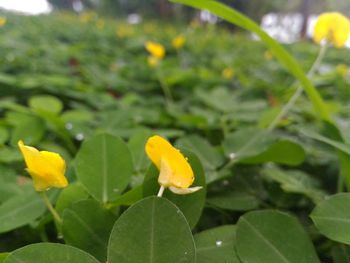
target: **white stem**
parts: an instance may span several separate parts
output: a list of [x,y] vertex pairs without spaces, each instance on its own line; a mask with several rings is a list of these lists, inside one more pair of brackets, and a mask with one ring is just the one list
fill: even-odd
[[157,197],[162,197],[163,193],[165,189],[165,188],[162,184],[157,195]]

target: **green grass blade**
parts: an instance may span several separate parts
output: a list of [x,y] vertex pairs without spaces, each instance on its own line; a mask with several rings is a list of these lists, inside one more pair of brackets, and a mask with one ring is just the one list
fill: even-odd
[[260,26],[249,18],[237,11],[225,5],[215,1],[209,0],[171,0],[172,2],[181,3],[193,7],[207,10],[223,19],[249,31],[253,32],[258,35],[263,42],[269,47],[276,58],[299,80],[308,96],[315,110],[323,120],[331,121],[331,117],[321,96],[320,95],[294,58],[277,42],[261,29]]

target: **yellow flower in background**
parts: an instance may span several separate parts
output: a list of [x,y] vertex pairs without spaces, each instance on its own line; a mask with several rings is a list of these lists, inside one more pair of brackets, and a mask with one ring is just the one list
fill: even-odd
[[235,74],[234,70],[232,68],[229,67],[225,68],[222,72],[222,76],[226,79],[231,79]]
[[149,56],[147,60],[149,66],[154,67],[158,65],[159,61],[159,59],[153,56]]
[[6,17],[0,16],[0,27],[1,27],[5,25],[7,21]]
[[79,19],[81,23],[85,23],[84,24],[89,22],[93,20],[97,17],[97,14],[95,12],[91,11],[87,11],[85,12],[84,12],[79,15]]
[[50,187],[63,188],[67,186],[68,182],[64,175],[66,166],[63,158],[58,154],[53,152],[43,151],[39,151],[33,147],[24,145],[23,141],[19,140],[18,144],[27,166],[26,171],[31,175],[36,191],[44,191],[50,188]]
[[324,40],[334,45],[335,47],[340,48],[344,46],[346,42],[349,37],[350,31],[350,22],[348,18],[339,13],[335,12],[328,13],[324,13],[319,16],[317,20],[314,28],[313,37],[314,41],[319,44]]
[[349,71],[349,69],[347,65],[343,64],[338,64],[336,67],[336,73],[343,77],[343,78],[346,77]]
[[182,35],[180,35],[176,37],[172,40],[172,46],[176,49],[181,49],[184,45],[186,41],[185,37]]
[[145,47],[148,52],[153,56],[159,59],[163,59],[165,55],[165,48],[160,44],[155,42],[149,41],[148,40],[145,44]]
[[191,167],[186,158],[182,154],[179,150],[172,146],[168,141],[161,137],[156,135],[149,138],[145,146],[145,150],[149,158],[159,170],[160,172],[158,179],[160,185],[165,188],[169,188],[173,193],[180,194],[187,194],[192,193],[201,189],[203,187],[195,187],[189,188],[192,184],[194,180],[194,175]]
[[268,61],[272,60],[273,59],[273,55],[271,51],[270,50],[266,50],[264,53],[264,59]]
[[96,26],[98,30],[103,30],[105,26],[105,21],[102,19],[98,19],[97,23],[96,21]]

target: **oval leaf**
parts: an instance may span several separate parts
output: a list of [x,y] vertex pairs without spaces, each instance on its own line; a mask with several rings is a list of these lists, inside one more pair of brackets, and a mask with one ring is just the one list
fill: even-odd
[[131,206],[117,221],[113,228],[109,242],[108,253],[108,263],[161,263],[165,262],[170,263],[184,263],[195,262],[195,247],[190,228],[184,216],[177,207],[165,198],[153,197],[148,197]]
[[57,262],[72,263],[82,262],[87,263],[99,263],[97,260],[87,253],[79,249],[66,245],[55,243],[39,243],[37,244],[32,244],[18,249],[13,252],[5,259],[4,263],[59,263]]
[[98,202],[94,200],[83,200],[75,203],[69,208],[65,209],[63,215],[62,233],[67,244],[77,247],[86,251],[94,256],[98,259],[104,262],[106,261],[106,255],[109,236],[116,218],[106,210],[102,208]]
[[315,224],[318,230],[323,234],[329,238],[336,241],[348,244],[350,244],[350,193],[341,193],[334,195],[323,201],[319,203],[313,211],[310,216]]
[[199,233],[194,236],[196,247],[197,262],[200,263],[225,262],[226,263],[239,263],[241,262],[238,257],[235,250],[235,240],[236,226],[232,225],[226,225],[204,231]]
[[25,225],[30,223],[40,216],[44,213],[46,209],[43,201],[37,193],[33,191],[29,191],[17,196],[12,197],[3,203],[0,207],[0,233],[9,231]]
[[132,157],[129,150],[124,142],[119,138],[106,134],[100,134],[84,142],[75,159],[75,166],[77,177],[86,188],[89,193],[96,199],[105,203],[114,199],[125,189],[129,182],[133,171]]
[[287,214],[281,212],[268,210],[256,211],[250,212],[242,216],[239,220],[237,226],[236,246],[238,255],[243,262],[259,263],[263,262],[286,263],[308,263],[319,262],[314,248],[309,238],[300,224],[295,218]]

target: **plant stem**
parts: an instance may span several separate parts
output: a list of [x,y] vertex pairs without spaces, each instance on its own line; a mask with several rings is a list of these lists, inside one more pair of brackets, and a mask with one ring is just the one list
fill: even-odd
[[[294,105],[303,92],[303,86],[299,84],[298,87],[293,95],[275,118],[270,124],[268,127],[269,132],[270,131],[274,130],[283,117],[285,116]],[[309,71],[308,70],[307,76],[310,78],[314,75],[316,70],[318,69],[323,59],[327,49],[327,45],[322,45],[319,51],[318,55]]]
[[164,80],[163,73],[162,75],[161,68],[160,70],[158,66],[156,69],[156,71],[157,77],[164,94],[164,96],[167,102],[172,102],[173,100],[172,94],[170,88]]
[[157,197],[162,197],[163,193],[165,189],[166,188],[162,185],[161,184],[159,191],[157,195]]
[[63,221],[62,220],[62,219],[52,205],[45,191],[41,192],[40,193],[41,197],[43,198],[44,202],[48,209],[51,213],[55,221],[60,225],[61,225]]

